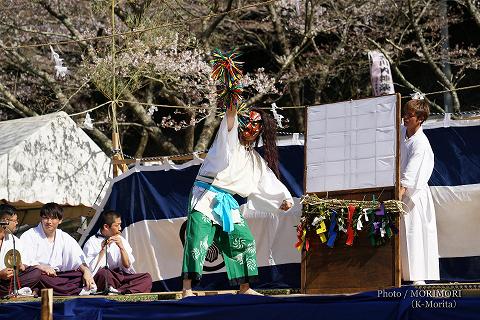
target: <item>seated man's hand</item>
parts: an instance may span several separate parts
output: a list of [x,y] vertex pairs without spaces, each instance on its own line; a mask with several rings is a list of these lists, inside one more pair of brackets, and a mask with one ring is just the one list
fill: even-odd
[[0,270],[0,279],[3,280],[7,280],[13,277],[13,269],[11,268],[7,268]]
[[123,249],[124,247],[123,248],[123,243],[119,235],[116,235],[109,238],[109,243],[114,243],[120,248],[118,249]]
[[43,274],[45,274],[52,277],[57,277],[56,272],[51,266],[47,265],[41,265],[43,264],[37,266],[37,268],[41,270]]
[[21,272],[25,271],[27,266],[23,264],[22,263],[19,267],[20,271],[23,271]]
[[107,245],[109,245],[109,239],[106,239],[102,241],[101,244],[101,250],[104,250]]
[[84,270],[83,273],[83,278],[85,286],[88,290],[90,290],[97,287],[96,286],[96,285],[92,275],[90,271],[88,270]]
[[286,200],[284,200],[281,205],[280,208],[281,210],[285,211],[289,210],[292,206],[292,203]]

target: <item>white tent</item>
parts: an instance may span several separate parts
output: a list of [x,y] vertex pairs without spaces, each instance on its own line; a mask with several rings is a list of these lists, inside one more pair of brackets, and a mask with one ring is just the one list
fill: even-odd
[[63,205],[92,207],[109,176],[111,160],[107,156],[76,124],[65,112],[59,112],[46,115],[0,122],[0,199],[25,207],[39,207],[41,203],[55,202]]

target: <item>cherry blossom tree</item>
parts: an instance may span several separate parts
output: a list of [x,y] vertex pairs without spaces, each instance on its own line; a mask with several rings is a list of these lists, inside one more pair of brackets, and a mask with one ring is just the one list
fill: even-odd
[[[245,74],[243,82],[246,105],[269,108],[273,102],[280,107],[297,107],[276,110],[289,121],[289,131],[303,131],[304,106],[372,96],[367,51],[379,50],[390,60],[396,91],[406,95],[414,91],[428,92],[448,90],[454,111],[475,109],[467,91],[457,91],[459,87],[479,83],[478,36],[467,36],[455,31],[466,24],[477,32],[479,27],[479,2],[475,0],[440,1],[426,0],[209,0],[142,0],[136,1],[116,0],[112,13],[112,0],[73,1],[28,0],[4,0],[0,13],[0,120],[34,116],[62,110],[70,114],[79,114],[71,117],[108,153],[112,152],[111,131],[118,126],[124,153],[135,157],[179,154],[208,149],[219,123],[221,111],[217,109],[215,87],[210,78],[210,54],[215,47],[225,51],[239,48]],[[437,111],[444,111],[444,93],[428,96]],[[93,126],[83,126],[88,110]],[[113,119],[111,100],[116,107]]]

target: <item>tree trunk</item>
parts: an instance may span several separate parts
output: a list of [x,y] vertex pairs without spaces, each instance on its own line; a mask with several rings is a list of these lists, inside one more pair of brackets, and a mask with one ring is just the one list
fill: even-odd
[[217,128],[220,123],[220,118],[216,117],[216,113],[215,110],[211,110],[210,114],[209,114],[205,120],[204,127],[203,125],[202,131],[194,149],[196,151],[202,151],[207,150],[214,134]]

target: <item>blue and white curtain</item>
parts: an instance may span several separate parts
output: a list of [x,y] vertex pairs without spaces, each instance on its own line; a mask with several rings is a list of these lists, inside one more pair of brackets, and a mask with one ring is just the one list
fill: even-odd
[[480,234],[479,230],[480,222],[480,141],[480,120],[451,120],[448,113],[443,120],[426,122],[424,131],[430,141],[435,157],[435,165],[433,174],[429,182],[435,205],[439,246],[441,281],[480,281]]
[[[165,163],[159,166],[143,166],[137,165],[112,181],[104,198],[86,232],[79,242],[83,244],[88,237],[99,230],[98,213],[105,209],[112,209],[122,214],[122,233],[132,246],[135,259],[134,267],[139,272],[150,272],[154,282],[153,291],[173,291],[181,289],[181,273],[184,237],[189,194],[202,160],[197,158],[185,164],[177,166],[170,163]],[[244,215],[256,240],[260,281],[256,284],[256,288],[300,288],[300,254],[294,247],[296,240],[296,227],[301,215],[301,206],[298,201],[303,193],[303,146],[295,135],[286,141],[281,141],[279,149],[281,161],[280,169],[284,182],[289,188],[295,201],[295,206],[286,213],[251,212],[245,211]],[[215,246],[211,246],[207,255],[202,282],[197,289],[210,290],[229,289],[223,259]],[[291,140],[299,145],[291,145]]]
[[[138,272],[151,272],[154,282],[154,290],[163,291],[178,290],[182,287],[180,278],[185,227],[189,192],[201,163],[199,158],[179,166],[168,163],[157,166],[142,166],[138,164],[127,172],[113,180],[97,212],[107,209],[114,209],[122,214],[123,234],[132,245],[136,259],[135,267]],[[443,120],[424,123],[424,131],[431,143],[435,156],[435,168],[429,183],[432,191],[436,212],[439,244],[441,281],[480,281],[480,231],[480,154],[480,120],[451,120],[447,117]],[[295,198],[297,204],[287,213],[278,214],[259,212],[246,212],[245,215],[257,243],[257,256],[260,274],[259,288],[300,288],[300,253],[293,247],[296,240],[296,230],[301,214],[299,199],[303,193],[304,159],[303,140],[296,135],[280,142],[280,169],[283,180]],[[207,257],[202,283],[198,289],[229,289],[222,258],[216,248],[212,246]],[[100,227],[96,215],[81,240],[81,244]]]

